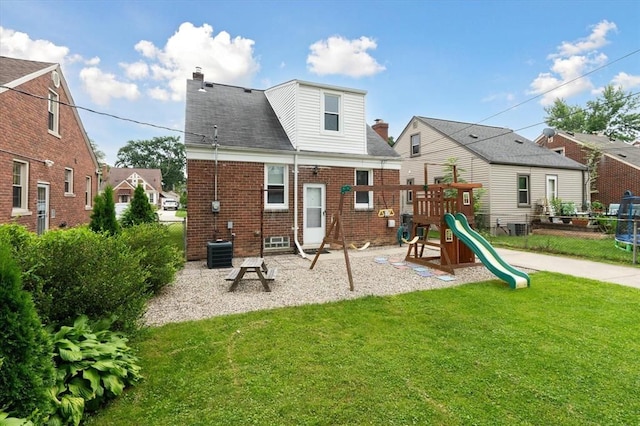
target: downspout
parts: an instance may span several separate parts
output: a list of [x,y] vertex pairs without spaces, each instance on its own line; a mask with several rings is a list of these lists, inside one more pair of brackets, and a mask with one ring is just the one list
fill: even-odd
[[306,254],[303,250],[298,239],[298,171],[298,160],[299,148],[297,148],[294,157],[294,228],[294,242],[299,254],[302,258],[307,258]]

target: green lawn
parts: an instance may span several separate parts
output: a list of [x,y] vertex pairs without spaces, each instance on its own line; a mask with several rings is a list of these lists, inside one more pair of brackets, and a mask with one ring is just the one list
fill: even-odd
[[93,425],[363,425],[428,425],[515,425],[593,425],[638,424],[640,409],[640,338],[640,290],[550,273],[533,273],[531,289],[511,290],[498,280],[439,290],[425,291],[389,297],[371,297],[335,303],[278,309],[216,318],[149,329],[135,345],[139,348],[145,380],[87,423]]

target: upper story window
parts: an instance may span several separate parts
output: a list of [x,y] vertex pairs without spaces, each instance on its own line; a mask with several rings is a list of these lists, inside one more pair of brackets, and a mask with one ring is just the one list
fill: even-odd
[[92,203],[92,179],[90,176],[86,176],[85,181],[85,206],[91,207]]
[[288,208],[288,179],[287,166],[285,165],[265,164],[265,187],[267,188],[265,200],[265,209],[284,209]]
[[49,91],[48,98],[48,130],[53,133],[57,135],[59,132],[59,98],[58,94],[52,91]]
[[64,175],[64,190],[65,194],[72,194],[73,192],[73,169],[71,168],[65,168]]
[[28,163],[15,160],[13,162],[13,197],[12,195],[13,202],[12,207],[15,214],[17,210],[25,212],[28,208],[27,202],[28,198]]
[[324,93],[323,105],[324,113],[324,120],[323,131],[333,131],[337,132],[341,131],[341,120],[340,107],[341,99],[340,95],[333,94],[329,93]]
[[411,135],[411,157],[418,156],[420,155],[420,149],[421,141],[420,134],[414,134],[416,135]]
[[[355,209],[369,209],[373,208],[373,191],[355,191]],[[372,185],[372,170],[355,170],[355,185]]]
[[518,175],[517,180],[518,178],[518,206],[530,206],[530,183],[529,185],[530,175]]

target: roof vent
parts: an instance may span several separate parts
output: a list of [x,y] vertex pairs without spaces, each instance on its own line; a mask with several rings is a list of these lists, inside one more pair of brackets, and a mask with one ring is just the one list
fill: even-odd
[[478,139],[478,135],[473,134],[469,134],[470,137],[476,139]]
[[620,153],[617,155],[623,158],[626,158],[627,156],[627,155]]
[[519,144],[523,144],[524,142],[524,141],[517,139],[515,139],[515,142]]
[[213,83],[207,82],[205,84],[206,87],[213,87]]
[[246,93],[252,93],[252,89],[245,88],[244,91]]
[[572,136],[576,135],[573,133],[575,132],[568,131],[566,133]]

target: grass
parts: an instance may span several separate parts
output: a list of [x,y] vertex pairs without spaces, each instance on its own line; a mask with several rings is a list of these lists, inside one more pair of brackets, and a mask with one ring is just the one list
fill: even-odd
[[633,253],[619,249],[614,246],[614,238],[612,235],[602,239],[588,239],[565,236],[543,235],[532,234],[525,236],[485,236],[490,243],[497,247],[509,248],[519,250],[524,250],[575,257],[601,262],[621,264],[629,266],[633,265]]
[[561,424],[565,425],[638,424],[640,404],[636,389],[640,388],[640,290],[550,273],[537,273],[532,276],[532,288],[512,291],[499,280],[387,297],[371,297],[335,303],[277,309],[163,326],[146,331],[144,338],[136,343],[142,360],[145,381],[129,391],[87,423],[91,425],[234,425],[245,424],[268,425],[403,425],[410,424],[465,425]]
[[170,243],[182,252],[184,253],[184,223],[180,222],[175,223],[164,225],[169,229]]
[[187,210],[185,209],[179,209],[175,212],[175,216],[181,218],[186,218],[187,216]]

